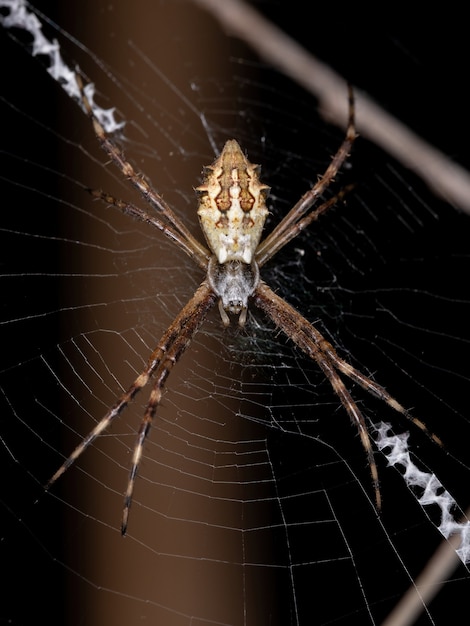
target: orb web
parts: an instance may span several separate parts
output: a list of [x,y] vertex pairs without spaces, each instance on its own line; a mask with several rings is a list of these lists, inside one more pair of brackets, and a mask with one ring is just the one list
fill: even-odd
[[[12,570],[12,591],[26,575],[15,556],[21,543],[31,556],[32,600],[43,614],[67,615],[67,623],[132,622],[141,617],[169,624],[229,624],[382,623],[410,587],[420,599],[422,624],[444,624],[470,581],[464,564],[440,579],[441,593],[431,604],[416,586],[416,578],[445,535],[462,532],[459,559],[466,561],[465,521],[459,520],[466,501],[468,411],[465,404],[468,289],[464,283],[442,278],[465,270],[468,260],[465,233],[469,220],[433,196],[426,186],[380,151],[360,140],[337,185],[353,181],[357,188],[346,204],[333,210],[268,265],[263,277],[320,329],[345,357],[376,379],[442,438],[446,447],[442,451],[359,390],[352,388],[375,433],[384,510],[380,518],[375,511],[367,464],[353,427],[315,365],[298,353],[256,311],[250,311],[246,330],[222,329],[217,314],[209,318],[170,379],[163,404],[146,446],[126,540],[119,536],[121,506],[135,434],[145,403],[145,392],[47,496],[41,486],[139,371],[158,339],[202,278],[185,256],[156,233],[91,200],[84,188],[101,188],[118,197],[134,199],[128,187],[99,150],[90,125],[66,87],[67,68],[78,65],[95,88],[94,101],[107,118],[127,154],[197,234],[195,189],[203,166],[210,163],[227,138],[236,137],[271,187],[269,230],[325,168],[343,133],[318,117],[314,100],[286,77],[282,77],[188,3],[184,11],[166,4],[151,22],[157,33],[135,32],[116,7],[94,4],[86,21],[83,6],[58,17],[38,13],[32,26],[6,24],[2,43],[15,63],[6,64],[2,109],[12,131],[2,147],[3,196],[15,197],[2,221],[4,294],[22,294],[5,300],[3,324],[5,350],[1,381],[3,411],[1,447],[7,470],[3,548]],[[195,53],[201,31],[214,44],[210,52]],[[19,619],[23,607],[11,601],[9,618]],[[21,3],[2,1],[3,17]],[[339,602],[329,601],[331,588],[342,588]],[[143,2],[140,13],[148,17],[153,7]]]

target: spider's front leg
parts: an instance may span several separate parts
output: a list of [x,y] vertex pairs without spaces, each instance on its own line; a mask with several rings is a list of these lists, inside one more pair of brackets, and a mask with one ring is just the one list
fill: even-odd
[[337,371],[342,360],[337,356],[332,346],[324,338],[319,331],[289,304],[274,292],[264,283],[260,282],[253,297],[254,304],[266,313],[276,326],[305,353],[316,362],[327,378],[348,414],[351,420],[358,430],[368,461],[375,493],[376,509],[381,510],[381,496],[379,487],[378,472],[373,453],[370,437],[364,417],[344,384]]
[[123,535],[126,533],[129,513],[138,469],[142,455],[143,447],[157,409],[161,399],[164,385],[173,367],[177,363],[210,309],[215,304],[217,297],[208,283],[204,281],[167,330],[149,359],[145,368],[128,389],[88,435],[84,438],[47,483],[46,489],[50,488],[53,484],[111,424],[121,413],[135,396],[149,381],[151,377],[155,379],[144,416],[142,420],[134,450],[128,484],[125,496],[121,530]]
[[344,375],[381,400],[420,429],[435,443],[442,445],[441,440],[430,431],[422,421],[417,419],[380,385],[359,371],[339,356],[331,344],[324,338],[322,334],[288,303],[275,293],[261,280],[253,296],[253,303],[266,313],[276,326],[306,354],[316,362],[324,373],[358,431],[367,456],[375,492],[376,507],[379,511],[381,507],[381,496],[379,487],[378,474],[372,448],[371,439],[364,417],[342,380],[340,374]]
[[162,397],[164,385],[173,368],[189,345],[196,332],[217,300],[216,296],[208,283],[204,281],[196,291],[194,295],[167,330],[163,338],[169,338],[169,344],[161,360],[154,373],[154,381],[145,413],[140,426],[132,460],[128,484],[125,495],[121,531],[125,536],[127,528],[130,506],[131,506],[135,482],[143,451],[143,447]]
[[[370,437],[364,417],[338,374],[338,369],[351,377],[351,370],[356,371],[348,363],[348,371],[344,371],[341,366],[343,362],[334,350],[330,343],[325,340],[321,333],[290,305],[275,293],[264,283],[260,282],[253,298],[255,305],[266,313],[276,326],[305,353],[316,362],[327,378],[348,414],[353,424],[357,427],[363,447],[366,453],[373,483],[377,510],[381,510],[381,498],[377,468],[373,453]],[[398,403],[392,407],[397,410]],[[370,380],[364,376],[364,380]]]

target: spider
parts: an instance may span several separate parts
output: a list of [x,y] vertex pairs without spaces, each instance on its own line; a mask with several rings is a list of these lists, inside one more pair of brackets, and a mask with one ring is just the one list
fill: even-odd
[[281,331],[322,370],[359,433],[361,442],[366,454],[373,484],[376,508],[381,511],[381,500],[377,468],[365,419],[340,375],[347,377],[412,422],[439,444],[439,439],[428,431],[424,423],[416,419],[382,387],[339,356],[335,349],[310,322],[269,287],[260,277],[260,269],[282,248],[344,196],[350,190],[346,188],[332,198],[315,206],[346,160],[356,137],[353,90],[349,87],[349,117],[345,137],[322,176],[302,197],[264,240],[260,241],[268,210],[265,203],[269,188],[259,180],[259,166],[250,163],[235,139],[228,140],[213,164],[205,168],[203,182],[196,190],[199,195],[198,215],[208,248],[195,239],[171,208],[146,180],[126,159],[122,150],[111,138],[95,115],[80,76],[76,74],[82,106],[90,119],[100,145],[125,177],[139,192],[152,209],[152,213],[98,190],[89,190],[92,195],[125,213],[158,229],[184,251],[205,274],[205,278],[165,332],[139,375],[91,431],[77,446],[46,484],[47,490],[113,422],[137,394],[153,378],[150,394],[134,448],[124,502],[121,527],[122,535],[126,534],[135,484],[145,442],[162,397],[164,386],[174,366],[179,360],[212,307],[217,303],[223,326],[229,326],[232,316],[238,316],[238,323],[242,328],[246,323],[248,306],[253,305],[264,312]]

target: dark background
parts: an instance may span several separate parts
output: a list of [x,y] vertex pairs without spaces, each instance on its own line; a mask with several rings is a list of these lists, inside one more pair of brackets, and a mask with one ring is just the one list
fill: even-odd
[[[468,504],[468,471],[451,457],[468,466],[468,323],[469,217],[437,198],[423,182],[366,141],[359,139],[354,150],[353,167],[344,176],[357,184],[357,194],[347,207],[356,217],[341,218],[340,227],[329,221],[311,244],[311,261],[305,262],[306,279],[324,287],[323,295],[308,296],[306,283],[299,283],[299,301],[304,302],[306,316],[321,317],[320,329],[333,338],[381,381],[405,405],[416,409],[445,442],[449,456],[416,437],[423,459],[442,479],[463,508]],[[468,168],[469,98],[465,81],[469,46],[457,15],[427,12],[419,24],[410,24],[405,15],[387,14],[384,8],[378,16],[340,7],[316,8],[313,18],[301,1],[259,3],[256,7],[310,50],[432,144]],[[63,621],[65,597],[60,553],[62,538],[47,521],[61,517],[60,502],[41,499],[34,527],[29,504],[41,495],[40,484],[18,468],[8,451],[13,440],[21,435],[23,456],[35,455],[36,443],[10,417],[28,415],[34,410],[22,388],[30,379],[40,383],[27,362],[59,341],[62,332],[56,317],[50,316],[35,323],[16,324],[14,337],[8,325],[2,328],[2,389],[6,390],[1,415],[2,459],[5,480],[2,498],[2,562],[8,563],[8,580],[0,623],[32,624],[31,606],[52,623]],[[46,258],[40,235],[62,227],[46,196],[7,185],[3,193],[1,256],[3,279],[2,320],[31,316],[47,300],[50,311],[60,307],[61,280],[28,280],[22,276],[37,266],[42,272],[53,271],[63,252],[49,240]],[[0,32],[3,96],[52,129],[61,115],[62,96],[45,85],[44,69]],[[45,187],[51,195],[59,195],[64,182],[42,172],[38,181],[27,163],[10,157],[19,154],[18,141],[28,146],[27,158],[40,163],[46,153],[48,163],[60,171],[62,164],[50,135],[26,136],[6,107],[2,116],[2,178],[20,182],[26,177],[29,188]],[[418,573],[424,563],[420,554],[413,562],[415,520],[418,535],[428,532],[435,546],[440,540],[434,529],[427,530],[401,487],[394,498],[398,481],[385,476],[381,465],[385,523],[391,530],[407,528],[402,538],[394,537],[412,575]],[[249,122],[252,143],[264,134],[285,154],[294,141],[297,154],[312,154],[312,137],[288,125],[289,110],[279,114],[272,105],[273,119],[254,113]],[[384,558],[379,572],[372,558],[358,546],[358,568],[371,576],[366,581],[368,598],[377,598],[373,619],[379,624],[406,588],[404,579],[387,589],[386,576],[395,579]],[[297,436],[284,436],[274,429],[268,435],[281,490],[288,490],[311,451],[302,449]],[[469,573],[461,567],[433,603],[430,612],[418,624],[446,624],[463,611]],[[290,91],[293,120],[307,110],[302,90],[262,65],[253,70],[254,81],[270,85],[273,94]],[[369,623],[357,604],[357,590],[350,591],[350,580],[338,580],[334,596],[340,607],[338,623]],[[312,612],[311,596],[318,582],[308,573],[296,580],[305,604],[299,606],[300,623],[328,623],[330,616],[319,606]],[[352,432],[326,420],[321,436],[347,457]],[[299,183],[281,172],[282,209],[297,199]],[[347,525],[352,537],[362,538],[375,527],[362,524],[359,515]],[[12,231],[24,229],[25,220],[29,231],[39,234],[20,249]],[[336,511],[355,511],[346,491],[333,496]],[[56,3],[35,3],[62,26],[71,17],[64,13],[55,18]],[[368,472],[357,440],[354,461],[367,489]],[[304,472],[305,486],[295,480],[296,491],[307,490],[312,476]],[[60,447],[57,433],[43,432],[54,448]],[[338,141],[332,132],[326,150],[332,154]],[[285,624],[293,617],[288,602],[282,610]],[[267,172],[275,170],[274,156],[268,154]],[[359,238],[354,239],[347,226],[354,221]],[[297,170],[298,182],[307,179],[309,173]],[[53,467],[56,456],[44,460],[44,467]],[[14,102],[6,86],[13,84],[15,89]],[[289,267],[290,253],[286,250],[283,262]],[[43,201],[47,203],[47,225],[44,221]],[[286,516],[299,514],[286,505]],[[314,263],[319,251],[323,262]],[[35,432],[41,432],[41,425],[34,423]],[[29,524],[21,521],[26,510]]]

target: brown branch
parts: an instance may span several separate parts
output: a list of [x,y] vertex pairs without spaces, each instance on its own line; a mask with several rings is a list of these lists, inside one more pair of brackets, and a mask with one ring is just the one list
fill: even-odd
[[[240,38],[271,64],[300,84],[318,98],[324,115],[330,121],[343,127],[346,123],[347,117],[346,81],[328,66],[320,62],[280,29],[242,0],[191,0],[196,4],[211,13],[229,33]],[[421,138],[363,93],[355,88],[356,100],[357,127],[359,134],[375,143],[417,174],[439,195],[447,201],[470,213],[470,173]]]

